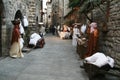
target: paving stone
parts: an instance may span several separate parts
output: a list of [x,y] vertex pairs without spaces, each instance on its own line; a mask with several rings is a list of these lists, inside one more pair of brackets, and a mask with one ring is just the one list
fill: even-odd
[[63,40],[58,37],[50,35],[46,35],[45,38],[46,43],[44,47],[44,48],[33,49],[33,50],[29,52],[29,54],[24,53],[25,58],[18,58],[14,59],[9,57],[6,58],[1,60],[0,63],[0,80],[88,80],[87,74],[86,74],[84,70],[80,68],[80,61],[77,59],[76,48],[72,46],[72,41],[70,40]]

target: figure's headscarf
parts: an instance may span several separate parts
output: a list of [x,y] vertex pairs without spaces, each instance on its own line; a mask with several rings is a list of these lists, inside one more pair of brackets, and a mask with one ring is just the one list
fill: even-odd
[[97,23],[93,22],[90,24],[90,32],[93,32],[96,27],[97,27]]
[[74,28],[77,28],[77,25],[74,25]]

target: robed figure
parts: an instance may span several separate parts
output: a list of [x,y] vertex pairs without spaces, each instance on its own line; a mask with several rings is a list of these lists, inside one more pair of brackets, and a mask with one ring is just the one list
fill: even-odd
[[92,55],[98,51],[98,38],[99,32],[97,27],[97,23],[93,22],[89,25],[91,26],[89,27],[87,32],[88,34],[88,43],[87,54],[86,52],[85,57],[88,57]]
[[16,19],[17,20],[13,20],[12,23],[14,26],[12,33],[11,45],[10,50],[10,56],[14,58],[20,57],[24,57],[23,53],[22,52],[22,45],[21,47],[20,42],[21,38],[19,28],[20,20]]
[[72,45],[76,47],[77,45],[77,39],[80,35],[80,31],[77,25],[75,25],[73,29],[73,33],[72,40]]

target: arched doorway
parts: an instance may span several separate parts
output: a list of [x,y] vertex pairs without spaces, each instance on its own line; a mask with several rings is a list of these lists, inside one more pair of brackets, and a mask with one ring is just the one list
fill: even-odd
[[15,15],[14,19],[18,19],[19,18],[22,24],[23,27],[24,25],[23,20],[23,16],[21,10],[17,10],[15,14]]
[[21,21],[23,18],[23,16],[21,11],[19,10],[17,10],[15,15],[14,19],[18,19],[18,17]]

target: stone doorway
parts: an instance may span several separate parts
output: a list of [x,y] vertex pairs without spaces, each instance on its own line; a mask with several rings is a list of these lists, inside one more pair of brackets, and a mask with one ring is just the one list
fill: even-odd
[[23,18],[23,16],[21,10],[17,10],[15,15],[14,19],[18,19],[18,17],[21,21]]

